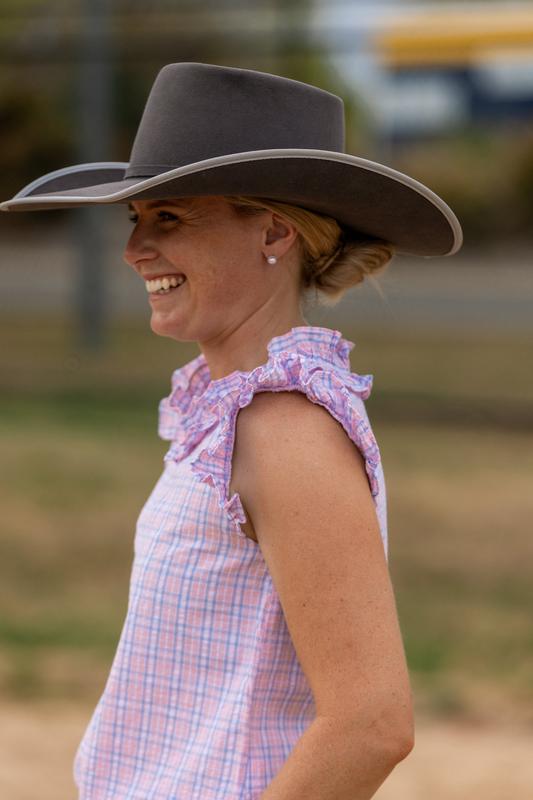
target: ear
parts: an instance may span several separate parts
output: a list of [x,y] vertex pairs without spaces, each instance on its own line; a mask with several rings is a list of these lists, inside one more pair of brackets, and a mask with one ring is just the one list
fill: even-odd
[[264,255],[274,255],[279,258],[286,254],[298,237],[298,233],[295,227],[288,221],[276,214],[272,212],[270,220],[264,230],[263,237],[264,245],[267,250]]

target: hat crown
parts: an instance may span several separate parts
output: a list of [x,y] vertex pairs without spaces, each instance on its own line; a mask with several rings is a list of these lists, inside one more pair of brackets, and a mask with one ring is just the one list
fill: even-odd
[[297,148],[344,152],[344,107],[341,98],[318,88],[298,81],[251,70],[185,62],[164,66],[157,76],[147,101],[133,146],[129,166],[125,177],[148,177],[179,167],[220,156],[262,150]]

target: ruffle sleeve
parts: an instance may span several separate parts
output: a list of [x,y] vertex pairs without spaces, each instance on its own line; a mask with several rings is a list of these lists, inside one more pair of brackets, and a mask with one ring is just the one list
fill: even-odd
[[326,363],[300,352],[290,353],[284,352],[270,356],[268,362],[247,373],[235,373],[227,390],[222,396],[214,398],[212,408],[218,422],[218,433],[213,444],[207,446],[191,464],[191,469],[201,482],[209,483],[217,492],[219,505],[240,530],[239,525],[247,520],[238,492],[229,497],[232,462],[237,416],[240,410],[251,403],[255,394],[261,392],[298,391],[305,394],[309,400],[326,408],[341,425],[363,455],[372,495],[376,497],[379,491],[378,471],[380,464],[380,453],[368,420],[363,402],[370,395],[373,379],[371,375],[359,375]]
[[158,433],[161,439],[172,442],[165,459],[179,461],[189,455],[210,429],[217,425],[217,417],[204,401],[204,390],[210,381],[203,357],[199,356],[174,372],[171,379],[172,390],[169,396],[163,398],[159,404]]

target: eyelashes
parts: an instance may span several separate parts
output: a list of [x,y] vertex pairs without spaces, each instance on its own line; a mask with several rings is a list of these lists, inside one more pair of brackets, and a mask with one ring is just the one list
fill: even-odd
[[[167,211],[162,210],[157,212],[157,220],[161,222],[178,222],[179,218],[175,215]],[[139,216],[134,212],[129,212],[128,217],[129,221],[135,224],[138,222]]]
[[157,218],[162,221],[178,221],[178,217],[170,212],[166,211],[159,211],[157,214]]

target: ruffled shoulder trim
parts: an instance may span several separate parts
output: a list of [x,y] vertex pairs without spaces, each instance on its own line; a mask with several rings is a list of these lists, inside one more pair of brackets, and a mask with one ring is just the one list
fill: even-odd
[[186,457],[217,422],[217,415],[204,403],[203,396],[206,388],[209,384],[209,372],[203,354],[173,372],[171,380],[171,393],[160,401],[159,410],[158,435],[163,439],[173,443],[165,459],[181,460]]
[[[174,372],[171,381],[171,393],[159,403],[159,437],[172,443],[165,459],[178,461],[189,455],[218,421],[216,407],[223,396],[234,394],[249,376],[249,372],[235,371],[222,378],[211,381],[209,368],[204,355],[200,355]],[[355,344],[343,338],[339,331],[319,326],[297,326],[283,334],[272,338],[267,346],[268,356],[272,357],[295,352],[306,355],[327,366],[335,366],[349,370],[349,353]]]
[[212,407],[220,428],[214,444],[203,449],[191,465],[192,471],[200,480],[213,486],[217,491],[219,505],[236,525],[239,532],[244,536],[238,524],[246,522],[246,516],[239,496],[236,492],[230,498],[229,493],[237,413],[249,404],[257,392],[296,391],[304,393],[310,401],[325,407],[342,426],[363,455],[373,497],[379,493],[378,467],[380,463],[379,449],[369,424],[363,402],[370,394],[373,379],[371,375],[359,375],[349,371],[348,353],[353,344],[341,339],[340,333],[336,338],[338,362],[330,354],[324,359],[312,348],[307,352],[301,346],[295,352],[284,348],[286,343],[277,341],[274,348],[269,348],[270,357],[266,363],[247,373],[238,372],[224,378],[224,392],[218,391],[215,380],[207,390],[213,401]]

